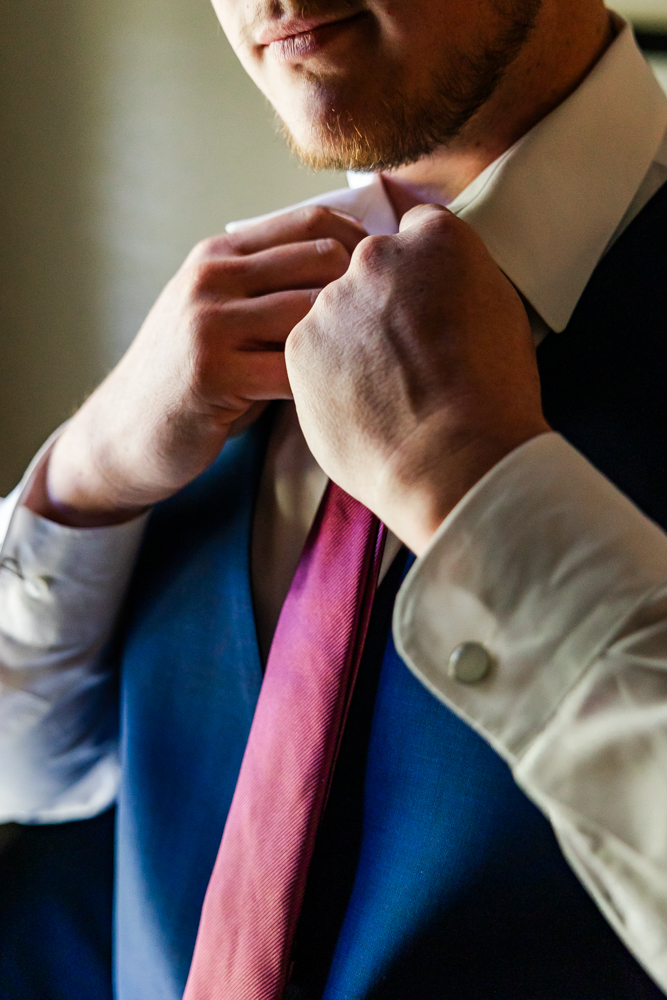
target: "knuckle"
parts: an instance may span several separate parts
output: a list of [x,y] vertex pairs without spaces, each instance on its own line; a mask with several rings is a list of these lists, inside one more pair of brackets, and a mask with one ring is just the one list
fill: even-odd
[[329,220],[331,213],[325,207],[318,205],[307,206],[300,210],[303,224],[307,233],[314,234],[322,230]]
[[436,204],[421,204],[411,209],[403,218],[401,228],[403,232],[404,227],[412,228],[417,232],[423,232],[433,234],[448,234],[464,225],[453,213]]
[[383,266],[389,257],[393,255],[394,249],[394,240],[389,236],[379,235],[366,237],[357,247],[354,255],[358,264],[363,268],[369,270],[374,270]]
[[214,252],[220,255],[244,256],[246,252],[244,248],[247,243],[247,234],[243,228],[236,232],[222,235],[216,238],[214,242]]
[[190,281],[191,296],[196,299],[220,295],[220,294],[236,284],[239,274],[239,261],[235,258],[224,258],[222,259],[208,259],[195,263],[191,270]]
[[338,282],[331,282],[320,289],[316,295],[317,305],[319,311],[331,309],[337,297],[337,290]]
[[285,343],[285,362],[288,368],[292,367],[296,359],[297,361],[303,350],[303,332],[300,325],[296,325],[291,332]]
[[285,342],[285,353],[286,359],[294,354],[298,349],[301,339],[300,324],[297,324],[291,331]]
[[228,235],[217,235],[215,236],[207,237],[198,242],[190,253],[189,258],[192,262],[201,262],[206,261],[224,254],[233,252],[232,241]]
[[335,280],[329,283],[322,288],[311,293],[314,300],[310,310],[301,322],[300,326],[305,331],[323,330],[328,324],[332,317],[344,308],[350,293],[345,277]]
[[439,232],[448,234],[460,228],[461,224],[460,220],[451,212],[443,210],[436,206],[429,206],[430,210],[428,217],[428,224]]
[[204,261],[210,256],[209,249],[208,249],[210,240],[208,238],[198,242],[189,253],[186,263],[192,264]]
[[433,210],[425,220],[424,231],[444,245],[448,245],[455,241],[459,243],[466,240],[467,236],[470,231],[468,226],[449,211]]
[[286,353],[292,354],[303,351],[305,345],[308,341],[314,325],[312,313],[308,313],[291,330],[285,344],[285,349]]
[[205,298],[209,297],[214,291],[217,286],[217,270],[209,261],[203,261],[194,264],[189,276],[190,280],[190,297],[194,299]]
[[342,243],[335,239],[331,238],[320,238],[315,241],[315,246],[316,250],[320,255],[330,259],[333,263],[347,264],[349,259],[349,255]]

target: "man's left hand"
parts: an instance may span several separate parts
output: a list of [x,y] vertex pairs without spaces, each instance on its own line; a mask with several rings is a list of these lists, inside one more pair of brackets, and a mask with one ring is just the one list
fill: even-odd
[[422,205],[404,215],[398,235],[367,237],[357,246],[346,274],[323,289],[309,314],[294,328],[285,346],[288,374],[303,432],[318,463],[336,483],[376,513],[410,549],[420,555],[447,514],[482,476],[519,445],[549,429],[541,410],[540,386],[529,322],[520,298],[471,228],[442,207]]

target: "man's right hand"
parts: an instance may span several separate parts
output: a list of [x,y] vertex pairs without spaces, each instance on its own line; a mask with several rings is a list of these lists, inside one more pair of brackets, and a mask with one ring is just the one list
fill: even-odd
[[164,290],[125,356],[69,422],[36,478],[25,505],[36,513],[72,527],[120,523],[179,490],[212,463],[234,426],[248,420],[270,400],[291,398],[284,357],[284,344],[292,328],[308,313],[320,290],[346,272],[352,251],[366,234],[355,220],[320,207],[309,207],[198,244]]

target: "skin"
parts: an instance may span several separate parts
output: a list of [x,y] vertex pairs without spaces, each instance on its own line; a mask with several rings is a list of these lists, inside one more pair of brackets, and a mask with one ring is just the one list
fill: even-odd
[[[323,290],[310,314],[295,328],[287,342],[287,367],[301,425],[313,453],[330,477],[372,510],[416,553],[422,552],[448,512],[483,474],[519,444],[549,429],[541,413],[540,390],[528,318],[512,285],[498,270],[479,239],[467,225],[439,206],[418,206],[404,215],[399,236],[367,238],[357,247],[346,275]],[[475,274],[475,295],[469,295],[469,274]],[[449,294],[432,294],[441,281]]]
[[[39,514],[75,527],[118,523],[177,491],[209,465],[227,438],[271,399],[294,398],[307,442],[326,473],[380,516],[416,554],[423,552],[443,518],[488,470],[517,446],[548,429],[541,410],[539,384],[528,321],[519,296],[469,228],[436,203],[412,208],[419,201],[444,203],[570,93],[600,57],[613,36],[608,15],[599,0],[545,0],[532,33],[493,94],[449,143],[389,172],[388,189],[402,222],[398,236],[366,237],[357,222],[321,208],[297,212],[231,236],[217,236],[197,246],[160,297],[126,356],[72,419],[37,476],[27,505]],[[332,108],[350,127],[379,100],[387,80],[399,78],[404,96],[423,94],[431,72],[474,44],[476,36],[492,27],[498,0],[366,0],[357,6],[321,0],[314,11],[332,18],[360,14],[341,27],[319,29],[290,47],[259,40],[298,13],[291,1],[214,0],[218,15],[244,65],[287,123],[296,143],[315,159],[326,154]]]

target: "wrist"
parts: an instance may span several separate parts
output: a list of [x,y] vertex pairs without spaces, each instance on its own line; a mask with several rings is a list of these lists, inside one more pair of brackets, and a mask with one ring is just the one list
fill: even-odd
[[215,459],[229,432],[228,424],[221,426],[207,414],[180,413],[174,418],[158,423],[157,431],[150,423],[151,413],[146,414],[148,433],[134,432],[125,423],[108,429],[108,416],[96,410],[94,395],[68,424],[45,460],[36,471],[24,504],[36,514],[70,527],[98,527],[124,523],[140,515],[152,506],[177,492],[195,478]]
[[122,503],[109,495],[100,482],[95,483],[90,468],[83,463],[73,467],[67,460],[67,442],[62,443],[68,429],[67,428],[35,470],[23,505],[36,514],[46,519],[69,527],[86,528],[109,526],[129,521],[144,512],[149,505]]
[[487,435],[454,444],[450,439],[434,449],[434,454],[424,455],[415,462],[415,455],[393,479],[392,487],[385,490],[386,502],[380,516],[394,533],[418,556],[422,554],[445,519],[472,488],[506,456],[529,440],[552,430],[542,417],[510,433]]

